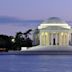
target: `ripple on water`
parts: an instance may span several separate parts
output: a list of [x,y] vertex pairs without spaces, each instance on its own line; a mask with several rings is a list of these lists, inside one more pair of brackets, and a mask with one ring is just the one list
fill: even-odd
[[12,72],[25,72],[23,71],[28,72],[71,72],[72,70],[72,56],[70,55],[0,55],[0,71],[3,72],[1,71],[6,72],[6,71],[9,72],[11,71]]

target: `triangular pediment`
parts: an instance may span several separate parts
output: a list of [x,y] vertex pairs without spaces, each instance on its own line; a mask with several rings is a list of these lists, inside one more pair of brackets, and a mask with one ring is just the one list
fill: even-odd
[[45,28],[42,29],[51,30],[69,30],[69,29],[58,26],[49,26]]

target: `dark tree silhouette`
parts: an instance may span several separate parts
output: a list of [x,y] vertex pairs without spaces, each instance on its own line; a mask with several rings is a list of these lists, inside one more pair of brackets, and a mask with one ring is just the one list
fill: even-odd
[[32,47],[32,41],[29,37],[29,34],[31,34],[30,31],[31,33],[32,29],[30,29],[24,33],[23,34],[25,35],[26,45],[24,46],[28,47]]
[[20,50],[21,48],[21,44],[23,39],[21,38],[22,34],[22,32],[17,32],[15,38],[15,42],[13,48],[15,50]]
[[15,50],[13,48],[14,44],[15,43],[11,40],[15,38],[13,36],[9,36],[10,48],[9,50]]
[[12,48],[11,45],[11,41],[9,37],[10,36],[4,35],[0,35],[0,48],[5,48],[6,50],[7,51]]
[[[25,33],[19,32],[17,32],[15,38],[13,36],[1,35],[0,36],[0,48],[5,48],[6,50],[4,51],[13,50],[21,50],[21,47],[31,47],[32,45],[32,41],[29,37],[29,35],[32,30],[33,29],[31,29],[27,30]],[[16,39],[15,40],[13,43],[12,39]]]
[[32,30],[33,29],[29,29],[29,30],[22,34],[26,35],[24,36],[27,38],[30,33]]
[[32,47],[32,40],[28,37],[26,40],[26,47]]
[[14,46],[13,45],[14,50],[21,50],[21,47],[31,47],[32,45],[32,41],[29,37],[29,35],[32,30],[33,29],[30,29],[24,33],[20,32],[17,32],[15,37],[15,41]]

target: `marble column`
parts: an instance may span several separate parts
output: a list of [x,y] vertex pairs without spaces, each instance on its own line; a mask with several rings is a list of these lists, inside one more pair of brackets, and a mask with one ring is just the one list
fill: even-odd
[[56,42],[56,46],[58,42],[58,36],[56,32],[56,38],[55,36]]
[[59,45],[59,33],[57,33],[57,45]]
[[42,40],[41,35],[41,31],[39,36],[40,38],[40,45],[42,45],[42,41],[41,38]]
[[49,33],[49,45],[51,45],[51,33]]
[[53,33],[51,33],[51,45],[53,45]]
[[69,37],[70,33],[68,33],[67,36],[68,40],[67,38],[67,45],[69,45],[69,39],[70,35]]
[[60,32],[59,34],[59,45],[61,45],[62,40],[61,36],[62,37]]

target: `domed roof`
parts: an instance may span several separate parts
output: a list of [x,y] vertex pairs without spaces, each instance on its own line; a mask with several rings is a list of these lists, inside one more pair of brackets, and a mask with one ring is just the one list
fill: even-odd
[[44,21],[43,23],[48,23],[53,24],[54,23],[59,24],[57,23],[63,24],[67,23],[65,22],[61,19],[57,17],[50,17],[50,18]]

